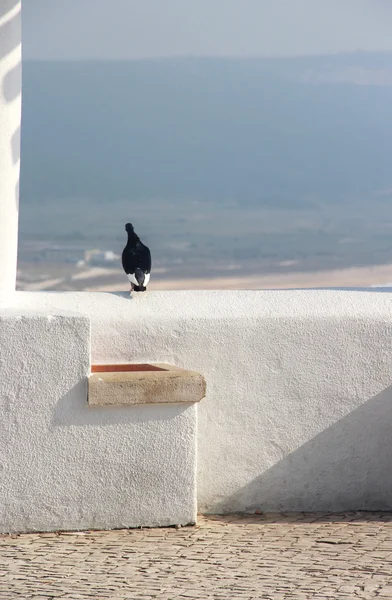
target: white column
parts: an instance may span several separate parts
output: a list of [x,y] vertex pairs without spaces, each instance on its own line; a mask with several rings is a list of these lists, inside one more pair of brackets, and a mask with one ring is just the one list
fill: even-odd
[[0,305],[10,304],[15,290],[17,253],[19,189],[20,143],[21,98],[21,0],[0,0]]

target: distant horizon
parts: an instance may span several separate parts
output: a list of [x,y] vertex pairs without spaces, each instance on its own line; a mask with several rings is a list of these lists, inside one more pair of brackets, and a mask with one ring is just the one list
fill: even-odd
[[392,50],[369,50],[360,49],[356,50],[345,50],[333,52],[301,54],[296,54],[278,55],[274,54],[246,55],[226,55],[213,54],[209,55],[199,54],[170,55],[162,56],[154,56],[122,58],[108,57],[104,58],[100,57],[94,58],[54,57],[41,58],[27,57],[23,56],[23,61],[34,62],[79,62],[83,63],[94,62],[122,62],[126,63],[131,62],[161,62],[167,60],[223,60],[235,60],[239,61],[256,60],[273,60],[275,61],[288,60],[330,58],[336,57],[360,55],[379,55],[392,56]]
[[22,3],[23,48],[26,58],[62,60],[66,59],[141,60],[175,56],[240,57],[278,57],[318,55],[360,50],[369,51],[392,51],[392,42],[389,23],[392,17],[392,3],[388,0],[290,0],[180,0],[142,0],[111,0],[110,8],[106,0],[69,0],[63,3],[50,0],[29,0]]

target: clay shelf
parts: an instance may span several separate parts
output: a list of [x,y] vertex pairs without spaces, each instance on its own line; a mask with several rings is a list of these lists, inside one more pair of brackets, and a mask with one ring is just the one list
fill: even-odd
[[203,399],[206,393],[206,383],[204,377],[199,373],[180,368],[169,364],[157,363],[153,364],[96,364],[91,366],[91,373],[88,379],[88,405],[93,406],[135,405],[146,404],[196,403]]

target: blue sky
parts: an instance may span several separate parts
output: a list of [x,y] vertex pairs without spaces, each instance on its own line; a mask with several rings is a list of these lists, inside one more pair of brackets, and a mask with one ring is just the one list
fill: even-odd
[[392,0],[22,0],[23,14],[24,56],[28,58],[79,59],[133,59],[169,56],[237,56],[314,54],[356,50],[392,50]]

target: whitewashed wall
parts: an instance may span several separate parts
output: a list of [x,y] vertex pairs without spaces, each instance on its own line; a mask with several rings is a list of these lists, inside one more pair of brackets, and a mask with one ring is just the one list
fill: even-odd
[[190,291],[186,292],[152,292],[130,299],[128,295],[95,293],[17,293],[17,304],[21,307],[46,311],[71,309],[91,317],[93,360],[101,362],[165,362],[200,371],[207,379],[207,396],[198,407],[198,507],[201,512],[218,512],[264,510],[305,510],[392,509],[392,295],[388,293],[359,291]]
[[17,254],[18,224],[20,144],[21,92],[21,0],[0,0],[0,305],[9,304],[15,289]]
[[39,312],[40,299],[37,295],[30,308],[0,309],[0,532],[13,532],[84,529],[106,529],[127,527],[187,524],[196,521],[196,407],[191,404],[177,404],[136,406],[92,407],[87,404],[87,377],[90,366],[90,319],[65,310]]

